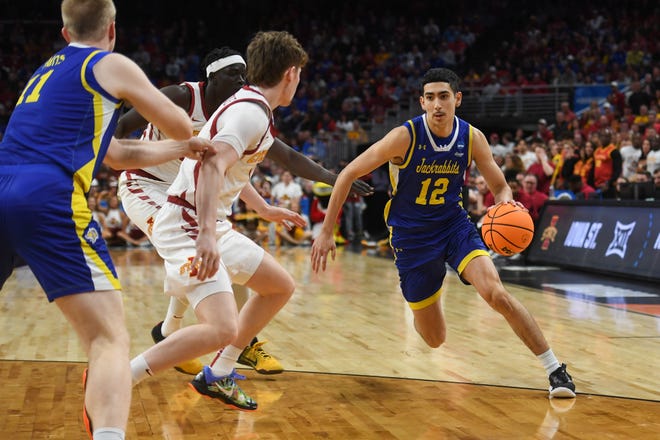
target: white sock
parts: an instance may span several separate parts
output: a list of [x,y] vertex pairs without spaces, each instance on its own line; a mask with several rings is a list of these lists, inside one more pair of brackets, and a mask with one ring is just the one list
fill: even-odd
[[545,352],[537,356],[540,361],[547,372],[548,376],[558,368],[560,367],[560,364],[553,352],[551,348]]
[[212,363],[211,368],[212,372],[214,376],[225,376],[230,374],[234,368],[235,364],[243,349],[230,345],[223,349],[219,357]]
[[167,313],[161,328],[162,335],[166,337],[182,327],[183,320],[185,312],[188,307],[188,303],[186,300],[182,300],[176,297],[171,297]]
[[93,440],[125,440],[125,433],[122,429],[115,428],[104,427],[94,430],[93,435]]
[[153,373],[150,369],[149,365],[147,364],[146,360],[142,354],[141,354],[132,359],[130,363],[133,382],[133,385],[136,385],[144,379],[153,375]]

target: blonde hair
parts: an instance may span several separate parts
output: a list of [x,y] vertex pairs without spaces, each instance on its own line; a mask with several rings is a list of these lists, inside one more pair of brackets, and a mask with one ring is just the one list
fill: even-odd
[[116,9],[112,0],[63,0],[61,4],[61,12],[63,25],[76,40],[84,41],[89,40],[97,40],[103,38],[105,32],[108,25],[114,21],[116,16]]

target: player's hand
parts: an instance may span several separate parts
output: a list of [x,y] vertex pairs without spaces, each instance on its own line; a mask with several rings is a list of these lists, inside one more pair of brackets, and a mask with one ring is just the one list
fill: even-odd
[[487,208],[487,212],[496,207],[502,204],[510,204],[515,206],[525,211],[529,210],[521,203],[517,201],[513,200],[508,200],[506,201],[502,201],[493,205],[492,205]]
[[196,276],[199,281],[203,281],[215,275],[219,269],[220,259],[220,254],[218,250],[217,242],[214,233],[206,233],[200,232],[196,240],[196,256],[192,263],[191,276]]
[[327,263],[327,258],[329,252],[334,262],[336,253],[336,246],[333,235],[322,232],[313,242],[311,254],[312,270],[318,274],[319,268],[325,271]]
[[368,196],[374,194],[374,188],[364,181],[358,179],[353,182],[351,188],[351,192],[357,194],[361,196]]
[[216,153],[215,149],[211,141],[206,139],[201,138],[196,136],[192,136],[187,142],[186,148],[184,152],[184,156],[196,160],[201,160],[207,153],[211,152]]
[[261,210],[261,212],[258,212],[259,216],[265,220],[272,222],[279,223],[289,230],[296,226],[303,228],[305,227],[307,223],[304,217],[298,213],[285,208],[272,206],[269,205],[266,209]]

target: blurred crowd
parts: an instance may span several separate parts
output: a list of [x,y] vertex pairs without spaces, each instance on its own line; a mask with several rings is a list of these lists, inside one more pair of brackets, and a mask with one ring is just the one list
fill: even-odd
[[[443,66],[454,69],[463,79],[463,87],[471,93],[546,93],[545,87],[608,84],[612,90],[605,101],[594,101],[588,109],[576,114],[571,101],[561,102],[553,118],[539,119],[536,130],[492,131],[485,133],[515,195],[536,217],[546,198],[654,198],[660,185],[660,26],[660,7],[655,1],[555,1],[552,5],[511,0],[480,1],[448,7],[415,0],[389,9],[374,1],[345,3],[291,1],[284,4],[255,0],[248,11],[240,2],[218,4],[208,1],[180,11],[176,18],[153,0],[129,3],[117,2],[121,17],[116,50],[134,58],[158,87],[203,78],[199,64],[206,51],[226,44],[242,51],[251,34],[260,29],[289,29],[311,55],[292,105],[276,112],[277,135],[289,145],[339,171],[343,164],[326,162],[333,140],[342,140],[359,148],[373,141],[369,128],[383,122],[388,112],[418,96],[420,76],[429,68]],[[37,0],[9,3],[0,26],[0,137],[15,103],[32,71],[65,41],[57,38],[61,24],[56,8],[47,12]],[[268,160],[264,162],[253,180],[264,196],[298,208],[314,222],[328,188],[288,175]],[[378,185],[378,197],[348,201],[337,233],[344,240],[380,239],[384,233],[381,207],[388,191],[386,170],[384,175],[366,176]],[[106,222],[121,223],[115,236],[120,244],[141,245],[139,234],[131,231],[131,222],[112,213],[113,170],[103,170],[93,197]],[[260,238],[275,243],[305,244],[313,238],[313,225],[306,231],[279,231],[272,226],[255,223],[237,205],[237,211]],[[492,198],[479,175],[470,176],[468,210],[477,222]]]

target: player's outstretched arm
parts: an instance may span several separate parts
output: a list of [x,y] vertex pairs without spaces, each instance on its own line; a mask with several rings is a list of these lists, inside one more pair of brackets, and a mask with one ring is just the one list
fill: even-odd
[[183,157],[187,157],[193,159],[201,159],[207,151],[213,151],[213,145],[210,141],[196,137],[192,137],[186,140],[181,141],[177,140],[147,141],[128,139],[117,139],[113,137],[104,160],[105,164],[116,170],[120,170],[136,168],[140,168],[152,166]]
[[[318,181],[334,186],[338,175],[328,170],[306,156],[298,152],[276,137],[275,140],[269,151],[267,156],[296,175],[309,180]],[[351,191],[363,196],[368,196],[373,194],[373,188],[368,184],[361,180],[355,180],[352,184]]]
[[192,136],[192,122],[186,112],[155,87],[136,63],[125,56],[117,53],[111,53],[99,61],[94,67],[94,75],[101,86],[112,95],[118,98],[129,102],[137,112],[160,129],[170,139],[184,140]]
[[305,228],[306,222],[303,216],[298,213],[285,208],[269,205],[251,184],[247,184],[242,190],[239,197],[246,203],[247,207],[255,211],[262,219],[269,221],[279,223],[289,229],[294,225]]

